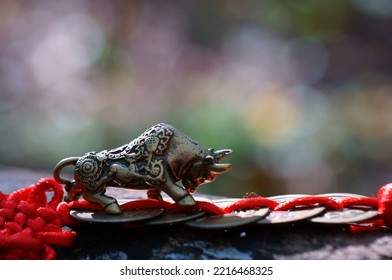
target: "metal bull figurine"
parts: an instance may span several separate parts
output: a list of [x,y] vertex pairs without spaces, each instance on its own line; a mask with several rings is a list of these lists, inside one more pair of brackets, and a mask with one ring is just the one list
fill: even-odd
[[[105,195],[106,187],[110,186],[134,189],[146,189],[149,198],[162,199],[161,191],[165,192],[177,203],[184,206],[190,206],[195,204],[195,200],[190,193],[194,193],[201,184],[214,181],[217,174],[225,173],[231,169],[231,165],[226,163],[219,163],[219,160],[233,153],[228,149],[217,151],[205,148],[172,126],[165,124],[157,124],[146,131],[140,136],[127,144],[115,149],[96,152],[90,152],[80,157],[72,157],[64,159],[58,163],[54,169],[54,177],[57,182],[64,184],[67,192],[64,200],[71,201],[82,195],[87,201],[100,204],[109,214],[120,214],[121,210],[115,198]],[[73,182],[60,177],[61,170],[68,165],[75,165]],[[182,181],[182,186],[176,182]]]

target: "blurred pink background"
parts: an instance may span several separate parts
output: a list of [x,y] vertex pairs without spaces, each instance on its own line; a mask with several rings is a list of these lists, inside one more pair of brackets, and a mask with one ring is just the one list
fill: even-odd
[[262,195],[289,193],[318,194],[328,192],[352,192],[374,196],[378,188],[392,179],[392,0],[269,1],[154,1],[0,0],[0,168],[12,166],[49,170],[62,158],[120,146],[132,140],[153,124],[163,122],[170,123],[207,147],[233,149],[235,153],[228,159],[234,166],[230,173],[220,176],[216,182],[200,188],[205,193],[240,197],[246,192],[254,191]]

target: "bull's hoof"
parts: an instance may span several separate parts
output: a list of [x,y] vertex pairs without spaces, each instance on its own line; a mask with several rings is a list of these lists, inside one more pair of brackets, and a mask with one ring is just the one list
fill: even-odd
[[122,211],[118,204],[119,203],[114,202],[110,204],[105,207],[105,212],[109,214],[112,214],[117,215],[122,213]]
[[194,206],[196,203],[194,199],[191,195],[187,195],[185,196],[176,202],[180,205],[183,206]]

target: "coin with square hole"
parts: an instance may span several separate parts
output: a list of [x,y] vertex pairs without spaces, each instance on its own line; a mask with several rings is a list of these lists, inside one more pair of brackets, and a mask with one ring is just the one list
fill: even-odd
[[157,217],[163,214],[164,210],[165,209],[158,208],[154,209],[127,210],[126,210],[121,213],[122,214],[116,215],[109,214],[103,211],[83,210],[71,210],[70,215],[75,218],[82,221],[100,223],[120,223],[139,222],[149,220]]
[[180,223],[200,218],[206,215],[206,213],[204,212],[184,212],[182,213],[165,213],[157,218],[149,221],[144,224],[147,225],[156,225],[173,224]]
[[346,208],[342,210],[328,211],[321,216],[310,219],[311,222],[320,223],[337,224],[341,224],[357,222],[363,221],[374,218],[378,215],[378,210],[370,210],[366,211],[359,209],[354,209]]
[[347,197],[364,197],[363,195],[348,193],[327,193],[323,194],[316,195],[318,196],[327,197],[336,200]]
[[[175,224],[184,222],[197,219],[202,217],[206,215],[206,212],[200,211],[187,211],[183,212],[172,212],[174,213],[167,212],[155,219],[147,221],[144,225],[158,225],[171,224]],[[211,200],[207,198],[198,196],[195,196],[195,200],[200,201],[211,202]]]
[[[362,207],[361,209],[353,207],[345,208],[341,210],[326,211],[323,215],[310,219],[311,222],[319,223],[334,224],[340,224],[353,223],[363,221],[374,218],[378,216],[378,211],[370,207]],[[335,200],[338,200],[345,197],[363,197],[362,195],[347,193],[329,193],[325,194],[318,195],[321,196],[328,197]]]
[[[286,211],[272,211],[263,219],[257,221],[257,224],[276,224],[291,223],[311,218],[321,214],[326,208],[322,206],[306,208],[293,209]],[[297,194],[292,194],[288,195],[282,195],[270,197],[267,197],[279,203],[283,203],[293,199],[301,197],[305,197],[307,195]]]
[[303,197],[305,197],[309,195],[301,194],[287,194],[285,195],[280,195],[268,197],[267,198],[275,201],[281,204],[282,203],[284,203],[292,199]]
[[300,221],[308,219],[316,216],[321,214],[321,213],[325,211],[325,207],[316,207],[311,209],[299,210],[277,211],[271,211],[265,218],[258,221],[257,220],[257,224],[274,224],[291,223]]
[[[238,227],[254,223],[266,216],[269,212],[269,208],[263,208],[259,209],[255,209],[240,211],[236,211],[228,214],[212,216],[206,216],[199,219],[186,222],[186,225],[197,228],[208,229],[224,229]],[[235,202],[242,199],[225,199],[223,200],[217,200],[213,201],[214,204],[222,208],[226,207]]]

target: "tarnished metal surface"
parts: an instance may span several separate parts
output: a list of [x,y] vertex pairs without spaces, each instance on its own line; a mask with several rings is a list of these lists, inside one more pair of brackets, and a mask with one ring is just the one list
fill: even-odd
[[[311,222],[320,223],[340,224],[351,223],[368,220],[374,218],[378,216],[378,211],[369,207],[362,207],[360,208],[347,208],[340,210],[326,211],[323,215],[310,219]],[[336,200],[346,197],[362,197],[361,195],[348,193],[328,193],[326,194],[322,194],[319,196],[324,196]]]
[[[259,209],[253,209],[241,211],[237,211],[223,215],[219,216],[208,216],[195,220],[185,223],[189,226],[197,228],[208,229],[225,229],[243,226],[254,223],[259,220],[265,217],[269,212],[269,208],[263,208]],[[240,199],[224,199],[220,200],[214,201],[214,204],[220,207],[225,207],[239,200]]]
[[205,215],[207,214],[201,211],[197,212],[193,212],[187,211],[189,212],[173,213],[166,213],[161,216],[157,218],[147,222],[144,224],[145,226],[152,225],[162,225],[167,224],[172,225],[170,224],[180,223],[200,218]]
[[[59,162],[54,169],[53,175],[57,182],[64,184],[68,193],[65,200],[70,201],[81,195],[88,201],[99,204],[104,207],[106,212],[112,214],[120,214],[121,210],[116,199],[105,194],[105,190],[107,186],[135,189],[147,189],[149,198],[162,199],[161,191],[170,196],[175,202],[185,206],[194,205],[195,201],[191,194],[197,190],[200,185],[214,181],[217,175],[231,170],[231,164],[218,162],[233,152],[227,149],[218,151],[204,147],[170,125],[164,124],[157,124],[147,130],[140,136],[127,144],[115,149],[88,153],[83,156],[66,158]],[[73,182],[60,176],[62,169],[68,165],[75,165]]]
[[[309,209],[293,209],[289,211],[272,211],[263,219],[256,222],[259,224],[277,224],[290,223],[308,219],[312,217],[316,216],[325,211],[325,207],[319,206],[321,207],[313,207]],[[301,194],[290,194],[288,195],[282,195],[270,197],[269,198],[279,203],[283,203],[291,199],[306,196]]]
[[265,217],[265,219],[260,220],[256,223],[261,224],[272,224],[291,223],[303,220],[305,220],[318,215],[324,211],[326,207],[314,207],[316,208],[306,209],[297,210],[283,211],[271,211],[268,216]]
[[162,209],[141,209],[139,210],[130,210],[124,211],[118,215],[112,215],[102,211],[82,210],[71,210],[70,213],[71,216],[79,220],[91,222],[110,223],[139,222],[149,220],[157,217],[163,214],[164,210]]
[[311,222],[322,223],[341,224],[352,223],[367,220],[374,218],[378,216],[378,211],[370,209],[366,210],[358,209],[342,209],[344,210],[327,211],[324,215],[316,217],[310,219]]

